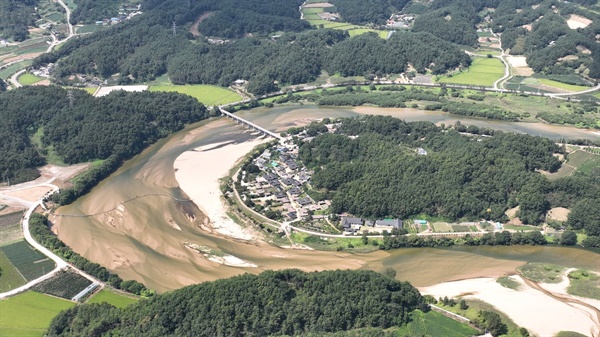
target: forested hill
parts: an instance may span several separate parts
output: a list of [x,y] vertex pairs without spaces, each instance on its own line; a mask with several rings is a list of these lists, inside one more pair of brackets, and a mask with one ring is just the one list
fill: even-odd
[[[48,63],[57,63],[54,77],[58,82],[68,84],[70,75],[81,73],[107,78],[118,73],[121,83],[144,82],[166,73],[174,84],[199,83],[227,86],[237,79],[249,80],[249,91],[259,94],[278,90],[275,84],[298,84],[313,81],[324,71],[346,75],[366,75],[404,72],[409,63],[416,65],[419,72],[430,70],[435,74],[471,64],[469,57],[455,45],[425,33],[396,34],[386,41],[373,34],[351,37],[344,30],[307,30],[306,22],[299,20],[298,2],[294,0],[240,1],[192,1],[189,8],[185,1],[149,1],[144,2],[144,14],[104,31],[71,40],[58,50],[41,56],[34,61],[33,67]],[[202,13],[213,13],[198,26],[201,33],[242,37],[223,44],[212,44],[203,36],[194,37],[186,30]],[[275,41],[264,35],[275,31],[288,31]],[[172,30],[173,21],[180,27],[175,37]]]
[[361,25],[374,23],[381,25],[385,23],[392,13],[396,13],[402,10],[409,1],[410,0],[330,0],[329,2],[335,5],[336,9],[340,14],[345,22]]
[[123,0],[72,0],[76,6],[71,15],[70,20],[72,24],[91,24],[96,21],[108,18],[117,17],[119,13],[120,4],[127,3]]
[[8,39],[12,39],[15,41],[23,41],[29,36],[28,27],[34,25],[36,19],[35,15],[34,8],[39,2],[39,0],[2,0],[0,3],[0,38]]
[[400,282],[371,271],[331,271],[312,273],[305,273],[298,270],[268,271],[257,276],[249,274],[187,287],[140,302],[121,310],[107,304],[79,305],[60,314],[52,321],[47,336],[99,336],[103,335],[120,336],[259,336],[282,335],[300,336],[306,333],[315,334],[350,330],[365,327],[383,327],[399,326],[408,322],[409,313],[423,303],[423,299],[417,290],[407,282]]
[[138,153],[156,140],[182,128],[185,124],[201,120],[207,116],[205,107],[192,97],[174,93],[143,92],[139,93],[116,92],[104,97],[96,98],[81,90],[72,90],[73,100],[69,100],[67,90],[54,86],[36,86],[22,88],[0,93],[0,136],[3,140],[0,145],[0,171],[3,180],[10,179],[11,183],[28,180],[37,177],[36,167],[44,164],[46,155],[50,152],[54,156],[69,164],[110,157],[123,159]]
[[[423,214],[455,220],[464,219],[486,219],[506,221],[504,211],[520,205],[519,216],[523,222],[537,224],[544,221],[546,212],[552,207],[564,207],[572,209],[568,223],[575,229],[584,228],[589,236],[600,237],[600,220],[590,219],[600,216],[598,209],[591,204],[600,205],[600,168],[588,174],[578,173],[572,176],[550,181],[536,170],[556,171],[562,164],[552,153],[565,152],[551,140],[534,136],[497,132],[494,136],[480,139],[464,136],[453,130],[443,130],[429,122],[408,123],[391,117],[369,116],[356,119],[343,119],[336,133],[325,133],[301,145],[299,155],[302,161],[315,172],[311,184],[328,199],[332,199],[332,212],[340,214],[345,212],[372,219],[388,217],[403,218]],[[419,155],[415,152],[419,148],[425,148],[427,155]]]

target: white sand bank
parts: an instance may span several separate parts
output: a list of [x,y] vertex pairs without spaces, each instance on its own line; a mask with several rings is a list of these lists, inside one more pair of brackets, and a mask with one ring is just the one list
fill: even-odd
[[422,293],[431,295],[437,298],[445,296],[452,297],[462,296],[481,300],[490,304],[507,315],[517,324],[542,337],[550,337],[561,331],[574,331],[588,336],[593,331],[597,331],[597,323],[594,318],[595,314],[589,309],[577,304],[566,304],[526,285],[520,277],[512,275],[513,279],[521,284],[520,290],[514,290],[504,287],[497,283],[495,278],[478,278],[438,284],[430,287],[418,288]]
[[185,152],[174,161],[175,176],[181,188],[194,202],[210,220],[210,224],[215,231],[223,235],[238,239],[249,240],[253,238],[251,231],[242,227],[226,216],[226,210],[221,199],[222,194],[219,187],[219,179],[225,176],[238,160],[243,157],[256,146],[264,142],[264,140],[254,140],[242,143],[225,145],[221,144],[213,144]]

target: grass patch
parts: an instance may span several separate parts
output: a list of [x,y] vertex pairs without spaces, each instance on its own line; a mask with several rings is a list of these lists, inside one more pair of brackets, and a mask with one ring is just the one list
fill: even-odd
[[23,285],[27,282],[12,263],[10,261],[3,252],[0,251],[0,266],[1,270],[0,281],[0,292],[5,292],[16,288]]
[[61,13],[52,13],[54,14],[46,15],[44,18],[47,20],[51,21],[56,22],[60,21],[65,18],[65,15]]
[[435,311],[431,311],[424,313],[418,310],[416,310],[411,313],[411,321],[406,325],[399,329],[397,336],[440,336],[451,337],[470,336],[477,335],[478,331],[467,325],[453,320]]
[[156,85],[149,88],[150,92],[151,91],[178,92],[192,96],[204,104],[209,106],[225,104],[239,101],[242,99],[240,95],[228,89],[211,85]]
[[43,336],[51,321],[60,311],[73,307],[75,303],[46,295],[29,291],[1,301],[0,310],[0,330],[2,336],[29,336],[34,337]]
[[433,228],[433,231],[437,233],[452,232],[453,232],[453,226],[446,222],[434,222],[430,224]]
[[501,60],[494,58],[475,57],[470,67],[466,70],[454,75],[440,77],[437,82],[440,83],[452,83],[470,85],[489,86],[493,86],[494,82],[504,75],[504,65]]
[[108,303],[116,307],[121,308],[126,307],[131,304],[137,303],[139,299],[129,296],[119,294],[111,290],[105,288],[100,291],[91,297],[86,303]]
[[45,79],[40,77],[29,73],[24,73],[24,74],[18,77],[18,82],[23,85],[31,85],[39,82]]
[[600,277],[596,273],[585,270],[579,270],[579,269],[569,273],[568,276],[570,280],[570,285],[567,290],[569,294],[589,298],[600,300]]
[[548,79],[543,79],[539,78],[541,79],[537,79],[541,84],[552,87],[557,88],[564,90],[576,92],[581,91],[588,89],[590,88],[586,86],[577,85],[573,85],[560,82]]
[[520,283],[507,276],[502,276],[504,277],[500,277],[495,281],[504,287],[515,290],[519,290],[520,286],[521,287]]
[[525,265],[518,267],[517,270],[522,276],[526,278],[536,282],[547,283],[557,283],[561,282],[562,278],[562,274],[565,270],[564,267],[552,264],[540,263],[529,263]]

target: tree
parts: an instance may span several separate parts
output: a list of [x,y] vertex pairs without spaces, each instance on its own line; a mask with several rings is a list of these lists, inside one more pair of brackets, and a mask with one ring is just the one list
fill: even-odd
[[467,310],[469,307],[466,303],[464,299],[461,299],[459,303],[460,309],[463,310]]
[[389,267],[387,268],[386,268],[383,274],[390,278],[394,279],[395,278],[397,273],[396,270],[390,267]]
[[560,238],[560,244],[563,245],[575,245],[577,242],[577,236],[575,232],[570,230],[565,230],[562,234]]

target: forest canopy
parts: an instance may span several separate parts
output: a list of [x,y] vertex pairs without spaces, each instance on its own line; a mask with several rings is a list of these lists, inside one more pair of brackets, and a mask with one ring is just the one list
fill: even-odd
[[31,179],[37,176],[36,167],[44,164],[46,155],[51,152],[67,164],[71,164],[98,159],[106,159],[113,156],[123,159],[132,156],[157,140],[173,132],[181,129],[185,124],[195,122],[207,117],[206,108],[192,97],[175,93],[144,92],[140,93],[117,92],[96,99],[82,90],[71,90],[73,101],[69,101],[67,90],[56,86],[25,87],[0,93],[0,134],[4,140],[0,145],[0,170],[3,180],[9,180],[14,183]]
[[154,297],[120,310],[108,304],[79,305],[60,314],[52,321],[47,336],[89,336],[94,335],[143,336],[249,336],[290,335],[295,336],[311,333],[315,334],[348,330],[367,327],[383,327],[400,326],[408,322],[409,314],[425,301],[418,290],[407,282],[401,282],[371,271],[330,271],[307,273],[298,270],[266,271],[259,275],[248,274],[187,287]]
[[[461,135],[455,129],[444,130],[428,122],[405,122],[391,117],[367,116],[355,119],[343,119],[336,133],[325,133],[301,145],[299,153],[301,160],[310,168],[316,170],[312,180],[312,186],[332,200],[332,211],[339,214],[344,212],[372,219],[388,217],[407,218],[414,215],[423,214],[455,220],[466,219],[485,219],[506,221],[505,210],[520,205],[519,217],[524,223],[537,224],[542,222],[547,211],[552,207],[574,207],[572,216],[573,228],[584,229],[591,202],[598,202],[597,196],[600,191],[600,179],[596,171],[589,174],[578,174],[551,182],[537,171],[542,170],[555,172],[562,164],[553,154],[565,151],[549,139],[518,134],[495,132],[493,136],[477,138]],[[600,227],[591,222],[586,231],[595,237]],[[427,155],[416,154],[418,148],[426,149]]]
[[28,28],[34,25],[36,18],[34,8],[39,2],[39,0],[2,0],[0,3],[0,38],[9,39],[16,41],[24,41],[29,35]]

